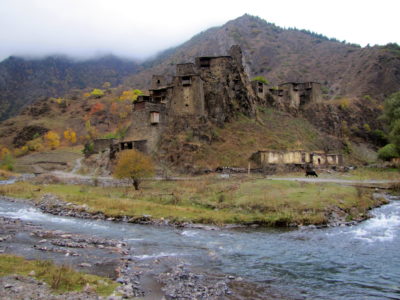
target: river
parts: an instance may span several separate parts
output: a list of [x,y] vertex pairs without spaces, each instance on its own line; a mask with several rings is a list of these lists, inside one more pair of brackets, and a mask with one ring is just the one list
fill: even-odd
[[262,288],[278,290],[288,299],[400,299],[400,203],[399,198],[391,197],[391,203],[371,211],[374,217],[355,226],[320,229],[308,228],[293,230],[283,229],[247,230],[216,230],[178,229],[170,227],[161,227],[78,219],[48,215],[35,208],[23,203],[0,200],[0,216],[20,219],[50,229],[122,240],[132,246],[134,259],[144,260],[165,256],[174,256],[183,258],[194,267],[203,269],[209,273],[223,273],[241,277],[245,280],[255,282]]

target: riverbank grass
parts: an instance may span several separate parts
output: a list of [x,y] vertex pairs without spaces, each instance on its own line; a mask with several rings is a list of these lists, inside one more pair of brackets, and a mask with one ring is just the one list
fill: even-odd
[[[365,167],[361,167],[354,170],[344,173],[334,172],[330,173],[318,170],[316,170],[319,178],[326,179],[356,180],[381,180],[400,181],[400,168],[377,168]],[[304,171],[298,172],[292,172],[283,174],[279,174],[268,176],[271,178],[304,178]]]
[[348,177],[346,175],[345,179],[360,180],[396,180],[400,181],[400,169],[398,168],[371,168],[363,167],[349,172]]
[[281,181],[273,181],[265,179],[243,178],[237,178],[226,180],[219,180],[212,177],[206,177],[199,180],[175,181],[144,181],[142,190],[136,191],[131,187],[102,187],[54,184],[46,185],[35,185],[27,183],[17,183],[12,185],[0,186],[0,194],[17,197],[33,199],[39,201],[45,193],[54,194],[65,201],[80,205],[86,205],[88,210],[92,212],[102,212],[109,217],[126,216],[135,218],[150,214],[153,219],[168,219],[175,222],[189,222],[220,225],[227,224],[259,224],[265,226],[315,225],[327,224],[329,212],[337,208],[346,213],[349,220],[357,219],[371,208],[381,204],[383,200],[373,199],[370,190],[334,184]]
[[46,282],[55,293],[62,293],[74,291],[81,291],[89,284],[99,295],[106,296],[111,295],[118,285],[119,284],[109,279],[76,271],[69,267],[65,266],[58,266],[50,261],[36,260],[28,260],[18,256],[5,254],[0,254],[0,277],[14,274],[33,277],[40,281]]

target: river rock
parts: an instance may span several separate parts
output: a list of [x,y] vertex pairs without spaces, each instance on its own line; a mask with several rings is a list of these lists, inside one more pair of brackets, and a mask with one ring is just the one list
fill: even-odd
[[45,300],[98,300],[103,298],[93,293],[79,292],[73,292],[61,294],[53,294],[47,285],[33,278],[21,276],[7,276],[5,277],[0,277],[0,299],[14,299]]
[[197,274],[190,271],[181,265],[179,265],[170,271],[159,275],[158,279],[163,285],[162,289],[168,298],[175,299],[218,299],[222,298],[230,293],[228,286],[226,281],[218,278],[214,278],[211,276],[205,276],[205,274]]
[[81,267],[88,267],[88,268],[92,267],[92,265],[88,263],[82,263],[78,265]]

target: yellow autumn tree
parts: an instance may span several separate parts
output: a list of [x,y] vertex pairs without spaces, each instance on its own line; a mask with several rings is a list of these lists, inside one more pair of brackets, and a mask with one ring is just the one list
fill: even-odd
[[29,149],[27,145],[25,145],[21,147],[14,150],[14,156],[19,157],[25,155],[29,152]]
[[14,167],[14,160],[10,151],[7,147],[1,146],[0,147],[0,169],[6,170],[8,171],[12,171]]
[[99,136],[99,134],[96,128],[92,126],[90,120],[87,120],[85,123],[85,127],[87,134],[87,140],[89,140],[93,141],[95,139]]
[[137,100],[138,96],[143,95],[143,92],[141,90],[135,89],[133,90],[129,90],[123,91],[119,99],[122,101],[124,101],[128,100],[132,101],[132,102]]
[[60,137],[56,132],[52,131],[48,131],[44,136],[44,141],[46,145],[52,149],[56,149],[60,144]]
[[125,150],[120,153],[118,157],[116,166],[114,170],[113,176],[116,178],[122,179],[126,178],[131,180],[135,190],[139,190],[139,186],[141,182],[141,179],[152,176],[154,173],[154,166],[151,158],[140,152],[135,150]]
[[95,98],[100,98],[104,96],[104,91],[100,89],[93,89],[91,93],[90,92],[91,96],[93,96]]
[[26,145],[27,146],[29,151],[39,151],[43,150],[44,146],[43,145],[43,138],[41,137],[39,137],[37,138],[27,142]]
[[6,147],[2,146],[0,146],[0,160],[3,160],[6,156],[11,154],[10,150]]
[[64,131],[63,136],[64,134],[64,139],[68,141],[69,143],[74,144],[76,143],[77,139],[76,132],[70,128],[68,128],[68,129]]

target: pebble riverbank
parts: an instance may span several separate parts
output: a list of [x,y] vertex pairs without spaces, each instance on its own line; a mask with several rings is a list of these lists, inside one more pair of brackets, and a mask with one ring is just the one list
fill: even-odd
[[[12,218],[0,217],[0,253],[7,253],[19,255],[29,258],[50,259],[61,265],[66,263],[76,269],[99,275],[113,277],[120,285],[111,297],[98,297],[89,287],[80,293],[69,293],[61,295],[53,295],[47,285],[33,278],[14,275],[1,278],[0,283],[0,299],[6,299],[132,299],[138,297],[145,299],[223,299],[232,293],[228,285],[236,280],[241,281],[243,279],[222,275],[211,275],[191,269],[184,259],[176,257],[160,257],[143,261],[135,258],[134,250],[121,241],[100,238],[88,235],[74,234],[57,230],[49,230],[37,225]],[[15,201],[25,201],[23,200],[9,199]]]

